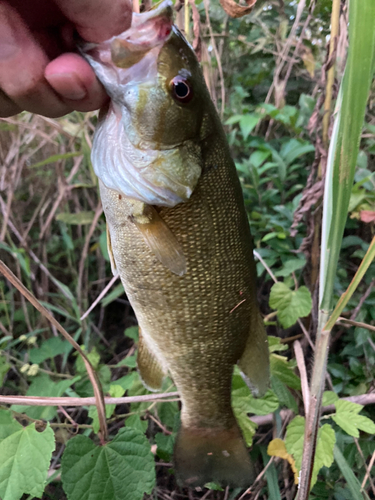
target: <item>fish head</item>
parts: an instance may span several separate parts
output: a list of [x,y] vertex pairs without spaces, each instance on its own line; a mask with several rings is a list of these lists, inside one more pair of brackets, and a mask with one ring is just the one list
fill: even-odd
[[[134,190],[118,189],[123,193],[145,202],[158,205],[173,206],[189,198],[198,181],[202,169],[199,141],[202,137],[202,126],[205,108],[210,99],[198,61],[192,48],[173,24],[172,3],[168,0],[154,10],[143,14],[134,14],[131,28],[119,35],[99,44],[86,44],[81,47],[81,51],[89,62],[111,98],[110,109],[99,128],[105,126],[105,131],[98,130],[96,140],[100,140],[100,148],[108,148],[108,136],[114,137],[109,141],[112,145],[116,139],[120,142],[119,153],[106,154],[106,161],[102,152],[95,157],[98,148],[94,139],[93,157],[94,169],[107,187],[114,187],[103,178],[104,169],[108,181],[109,171],[118,168],[114,165],[119,159],[110,161],[109,157],[122,156],[120,163],[125,165],[123,173],[138,191],[144,189],[124,171],[132,170],[137,179],[150,184],[150,190],[166,189],[168,193],[164,192],[164,201],[157,196],[134,196]],[[130,161],[132,168],[126,166]]]

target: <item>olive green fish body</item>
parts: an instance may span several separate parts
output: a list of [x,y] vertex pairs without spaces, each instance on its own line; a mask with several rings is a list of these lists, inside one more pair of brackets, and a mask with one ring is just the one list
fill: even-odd
[[[268,387],[268,345],[255,295],[255,267],[253,259],[251,237],[240,185],[219,118],[211,101],[194,54],[183,38],[176,31],[170,35],[158,54],[158,72],[169,82],[176,74],[184,76],[180,66],[185,67],[195,94],[191,104],[178,103],[177,111],[161,104],[157,117],[151,109],[148,120],[153,117],[159,123],[151,132],[139,133],[140,124],[144,128],[146,111],[151,101],[138,90],[138,104],[132,111],[137,118],[135,126],[145,145],[154,142],[162,152],[179,149],[181,172],[170,181],[179,187],[173,190],[186,199],[169,206],[137,200],[100,181],[100,191],[108,226],[113,266],[119,274],[140,326],[140,341],[138,359],[140,374],[146,386],[153,390],[158,390],[165,375],[170,374],[180,392],[182,403],[181,428],[175,446],[175,466],[179,482],[188,485],[200,485],[213,480],[227,484],[248,486],[253,478],[253,470],[231,407],[231,382],[234,364],[238,363],[245,379],[255,392],[262,395]],[[160,195],[169,200],[167,191],[163,189]],[[190,175],[189,166],[200,175]],[[185,131],[185,140],[181,143],[179,137]],[[172,130],[169,139],[165,135],[167,130]]]

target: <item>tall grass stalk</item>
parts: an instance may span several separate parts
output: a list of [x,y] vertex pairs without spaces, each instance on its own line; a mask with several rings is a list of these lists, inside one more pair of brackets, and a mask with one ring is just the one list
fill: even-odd
[[[298,496],[298,500],[307,500],[309,494],[315,446],[321,408],[321,402],[324,384],[330,334],[333,323],[328,324],[328,330],[325,326],[330,316],[333,306],[333,298],[334,284],[343,235],[347,218],[349,204],[367,101],[374,71],[375,51],[375,2],[371,0],[349,0],[349,45],[348,58],[336,108],[336,115],[328,157],[325,186],[323,213],[320,270],[319,315],[314,367],[310,387],[310,402],[307,417],[301,475]],[[351,293],[357,287],[352,286]],[[367,254],[367,264],[369,259]]]

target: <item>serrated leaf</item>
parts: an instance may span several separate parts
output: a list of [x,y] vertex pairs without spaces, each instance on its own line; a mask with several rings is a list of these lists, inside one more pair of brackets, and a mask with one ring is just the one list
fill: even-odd
[[70,343],[61,339],[60,337],[53,337],[48,339],[44,340],[40,348],[35,348],[31,349],[29,354],[31,363],[39,364],[47,359],[52,358],[56,356],[61,354],[65,354],[71,347]]
[[295,461],[292,455],[290,455],[287,451],[284,441],[278,438],[271,440],[268,446],[267,450],[268,456],[274,456],[282,458],[288,461],[291,467],[294,474],[294,478],[295,484],[298,484],[298,470],[295,465]]
[[82,211],[77,213],[60,213],[56,216],[56,220],[61,221],[68,225],[86,225],[91,224],[94,218],[95,214],[93,211]]
[[69,440],[62,458],[62,481],[64,490],[69,500],[142,500],[144,493],[150,494],[155,484],[155,475],[154,458],[150,450],[150,445],[144,434],[130,428],[122,428],[112,442],[102,446],[97,446],[86,436],[80,435]]
[[13,417],[10,411],[0,409],[0,441],[6,438],[10,435],[22,429],[23,428]]
[[319,471],[324,466],[329,467],[332,465],[334,458],[334,448],[336,440],[335,433],[332,427],[328,424],[324,424],[319,430],[317,440],[315,455],[314,465],[312,475],[311,484],[311,488],[315,485]]
[[285,283],[278,282],[273,285],[271,289],[269,303],[272,308],[277,310],[277,314],[281,324],[284,328],[288,328],[294,324],[300,317],[304,317],[311,313],[312,301],[310,291],[304,286],[303,286],[296,290],[292,291]]
[[258,427],[256,423],[250,420],[250,418],[244,413],[234,409],[234,413],[236,417],[238,424],[242,431],[243,436],[248,447],[252,446],[253,440],[253,436],[255,435],[257,427]]
[[146,420],[141,420],[140,416],[136,414],[128,417],[125,421],[125,426],[136,430],[142,433],[145,433],[148,427],[148,421]]
[[258,415],[265,415],[275,411],[279,406],[278,400],[273,391],[269,390],[266,393],[262,398],[254,398],[249,389],[239,374],[235,372],[233,376],[232,387],[232,404],[233,408],[236,413],[252,413]]
[[339,400],[335,402],[336,414],[332,415],[332,419],[348,434],[357,438],[359,437],[359,429],[370,434],[375,434],[375,423],[367,417],[358,414],[363,408],[363,406],[344,400]]
[[331,391],[326,391],[323,393],[322,402],[322,406],[327,406],[335,403],[339,398],[337,394],[335,392]]
[[[317,480],[317,476],[322,466],[330,467],[333,461],[333,452],[336,439],[334,431],[329,424],[325,424],[319,429],[318,433],[314,464],[312,476],[311,487],[312,488]],[[305,418],[297,415],[289,424],[286,432],[285,443],[287,451],[292,455],[295,460],[297,470],[300,471],[301,467],[303,448],[305,425]]]
[[54,434],[48,423],[46,429],[42,432],[36,431],[34,423],[29,426],[16,431],[0,442],[0,497],[4,500],[19,500],[23,494],[28,494],[36,497],[41,498],[47,478],[47,474],[52,454],[55,446]]

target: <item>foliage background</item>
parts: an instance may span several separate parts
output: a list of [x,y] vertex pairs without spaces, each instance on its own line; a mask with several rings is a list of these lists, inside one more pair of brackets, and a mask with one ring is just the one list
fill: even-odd
[[[271,340],[272,388],[262,400],[253,400],[235,373],[233,384],[233,404],[261,476],[245,498],[294,498],[296,490],[292,465],[299,460],[304,408],[293,343],[300,339],[308,374],[314,357],[311,345],[317,326],[317,291],[322,184],[327,151],[322,140],[322,106],[325,92],[331,1],[319,1],[311,15],[303,0],[258,2],[252,14],[239,19],[230,19],[216,0],[196,4],[200,15],[201,60],[208,85],[222,117],[241,181],[258,259],[258,297]],[[54,120],[25,113],[0,121],[0,257],[87,352],[107,395],[117,396],[145,394],[135,368],[137,321],[118,281],[85,320],[79,319],[112,278],[106,246],[105,222],[90,161],[91,142],[97,113],[76,113]],[[333,445],[319,455],[323,463],[310,497],[332,499],[375,498],[375,487],[368,473],[375,459],[374,400],[362,409],[337,402],[338,398],[374,395],[375,333],[364,326],[341,322],[334,329],[331,343],[324,405],[332,405],[322,419],[328,441],[333,428]],[[83,363],[53,327],[4,279],[0,279],[0,376],[1,394],[90,397],[93,393]],[[171,452],[179,418],[178,401],[163,403],[126,404],[106,409],[110,436],[120,442],[125,458],[137,440],[142,465],[123,477],[122,487],[130,489],[129,476],[142,485],[128,500],[142,498],[143,492],[162,499],[176,497],[219,499],[240,498],[243,492],[227,489],[221,492],[215,484],[199,492],[178,489],[171,471]],[[43,498],[80,498],[70,486],[71,452],[79,438],[81,447],[97,442],[98,419],[94,407],[11,407],[12,413],[1,406],[0,423],[10,433],[0,435],[0,449],[7,437],[26,431],[37,440],[52,428],[56,441]],[[335,286],[336,299],[345,291],[374,235],[375,209],[375,121],[372,92],[369,101]],[[343,317],[370,326],[375,324],[374,263],[348,305]],[[342,2],[333,96],[335,100],[345,64],[347,37],[347,9]],[[285,441],[286,459],[267,455],[267,446],[275,437]],[[24,498],[40,497],[43,490],[24,487]],[[107,498],[125,498],[114,488]],[[44,432],[33,434],[33,425],[40,430],[45,427],[44,421],[50,422]],[[349,488],[351,470],[358,483]],[[172,381],[166,381],[165,391],[173,391]],[[21,431],[13,417],[25,428]],[[333,457],[334,441],[338,450]]]

